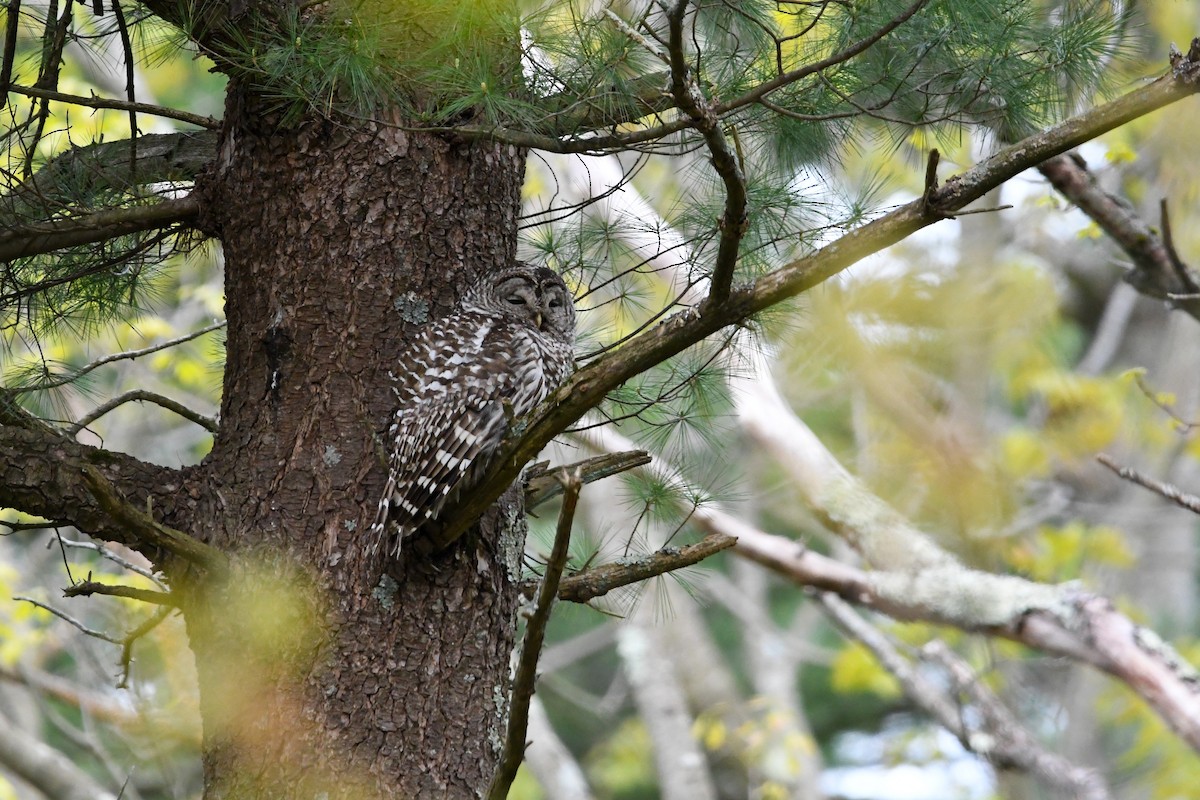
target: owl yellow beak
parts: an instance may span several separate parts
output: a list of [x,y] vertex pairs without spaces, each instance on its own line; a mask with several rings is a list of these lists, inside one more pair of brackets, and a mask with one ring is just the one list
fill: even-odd
[[542,329],[543,315],[540,311],[535,314],[535,325],[539,330]]

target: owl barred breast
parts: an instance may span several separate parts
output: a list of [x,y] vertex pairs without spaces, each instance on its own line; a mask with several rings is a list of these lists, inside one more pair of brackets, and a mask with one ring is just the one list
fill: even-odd
[[482,473],[507,431],[509,413],[514,419],[529,412],[565,380],[574,368],[575,312],[572,296],[561,278],[551,270],[523,265],[484,277],[467,293],[452,314],[428,324],[401,358],[396,371],[398,408],[388,434],[392,442],[388,479],[369,538],[371,550],[389,544],[393,553],[399,553],[403,540],[439,514],[448,499],[469,485]]

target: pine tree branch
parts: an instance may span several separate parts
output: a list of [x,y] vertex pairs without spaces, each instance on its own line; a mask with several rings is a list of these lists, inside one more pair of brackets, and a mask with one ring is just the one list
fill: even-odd
[[132,173],[125,155],[130,147],[124,140],[103,141],[73,148],[57,156],[44,165],[29,179],[18,184],[0,198],[0,213],[10,217],[9,224],[15,224],[27,217],[67,210],[73,198],[106,192],[124,193],[135,187],[168,182],[191,181],[212,161],[216,152],[218,137],[217,132],[200,131],[168,134],[147,134],[139,137],[137,166]]
[[7,394],[14,395],[56,388],[73,382],[102,366],[122,360],[131,360],[176,346],[225,327],[227,323],[222,320],[178,337],[139,349],[110,354],[95,360],[72,372],[33,386],[19,387],[8,390]]
[[61,525],[71,525],[97,538],[119,542],[144,553],[154,561],[162,557],[156,546],[160,535],[144,536],[141,529],[125,525],[108,513],[96,498],[85,479],[85,469],[95,471],[112,490],[112,494],[134,499],[139,505],[151,504],[162,518],[169,519],[177,507],[187,502],[188,494],[182,490],[193,469],[176,470],[140,461],[133,457],[80,444],[47,427],[18,409],[0,403],[0,483],[0,506],[54,520]]
[[[549,134],[498,126],[464,126],[432,129],[467,139],[489,139],[528,148],[561,154],[614,152],[657,141],[697,124],[697,120],[690,115],[646,129],[622,133],[601,134],[594,131],[634,122],[651,113],[662,113],[677,106],[685,110],[674,93],[662,90],[661,85],[647,81],[648,93],[624,108],[625,114],[617,119],[610,110],[600,119],[562,117],[544,128]],[[773,92],[850,60],[864,52],[913,17],[929,0],[917,0],[885,26],[840,51],[820,60],[780,75],[734,98],[711,106],[711,113],[719,118],[729,117],[744,107],[760,102]]]
[[720,234],[717,257],[712,272],[710,289],[704,305],[717,306],[728,298],[738,260],[740,242],[747,229],[747,184],[740,161],[734,154],[722,130],[720,116],[700,91],[694,80],[684,52],[684,20],[689,0],[679,0],[667,14],[669,33],[668,51],[671,67],[671,90],[677,104],[691,119],[703,137],[710,152],[712,165],[725,186],[726,197],[724,211],[718,222]]
[[122,235],[188,224],[194,220],[200,209],[199,201],[190,196],[182,198],[164,200],[158,203],[107,210],[55,222],[20,225],[12,227],[0,234],[0,263],[66,248],[108,240]]
[[725,303],[679,312],[579,370],[554,395],[528,416],[519,434],[510,434],[495,456],[495,466],[476,489],[443,513],[443,527],[433,543],[443,548],[455,540],[516,480],[521,466],[530,460],[552,439],[594,407],[614,388],[726,327],[742,323],[750,317],[820,284],[867,256],[880,251],[958,211],[1021,172],[1126,123],[1200,91],[1200,60],[1187,59],[1180,60],[1168,74],[1141,88],[1001,150],[928,194],[853,230],[814,253],[791,262],[747,285],[734,287]]
[[722,116],[759,101],[763,97],[775,91],[805,78],[846,62],[865,52],[910,19],[927,4],[930,0],[917,0],[888,23],[874,32],[844,49],[825,58],[782,74],[727,102],[718,104],[714,108],[715,113]]
[[168,107],[145,103],[95,96],[87,97],[65,93],[49,89],[11,84],[8,88],[9,92],[20,95],[44,100],[64,103],[87,108],[119,110],[149,114],[188,123],[204,129],[218,130],[222,122],[215,118]]

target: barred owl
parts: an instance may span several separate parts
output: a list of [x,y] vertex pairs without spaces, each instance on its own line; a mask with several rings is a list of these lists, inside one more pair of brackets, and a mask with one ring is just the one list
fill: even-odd
[[464,297],[453,313],[428,325],[401,358],[395,378],[399,406],[389,430],[393,443],[389,461],[389,474],[369,541],[372,550],[390,541],[390,549],[398,555],[402,541],[438,515],[447,501],[479,477],[507,431],[508,419],[526,414],[549,395],[572,372],[575,331],[575,311],[571,294],[560,277],[551,270],[522,264],[482,279]]

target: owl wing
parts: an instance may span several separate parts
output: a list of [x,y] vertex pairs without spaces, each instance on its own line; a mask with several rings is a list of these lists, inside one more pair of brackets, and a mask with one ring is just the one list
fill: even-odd
[[388,479],[371,532],[372,547],[386,539],[389,524],[395,531],[395,545],[397,552],[403,539],[413,534],[425,522],[436,517],[456,489],[484,466],[502,439],[507,425],[505,405],[512,395],[511,351],[512,327],[489,319],[469,321],[472,329],[466,337],[453,335],[468,320],[452,319],[433,327],[416,343],[405,365],[406,373],[398,377],[397,395],[401,405],[388,432],[393,440]]

